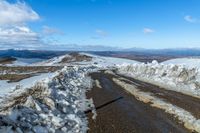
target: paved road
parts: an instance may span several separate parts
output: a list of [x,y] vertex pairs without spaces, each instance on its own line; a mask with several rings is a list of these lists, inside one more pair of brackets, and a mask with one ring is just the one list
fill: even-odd
[[[95,80],[99,80],[101,87],[95,85],[92,90],[87,93],[88,98],[93,98],[95,106],[97,109],[97,117],[94,121],[92,118],[92,113],[87,113],[89,121],[89,129],[88,133],[185,133],[190,132],[184,128],[182,124],[181,124],[172,116],[159,109],[151,107],[151,106],[140,101],[139,101],[131,95],[125,92],[124,89],[119,86],[112,81],[112,75],[101,72],[91,74],[91,77]],[[126,78],[126,82],[131,82],[129,78],[123,77]],[[136,83],[140,85],[140,83]]]

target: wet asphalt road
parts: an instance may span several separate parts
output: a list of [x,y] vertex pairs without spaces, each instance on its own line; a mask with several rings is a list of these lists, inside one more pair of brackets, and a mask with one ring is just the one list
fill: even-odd
[[95,86],[87,94],[87,98],[93,98],[94,103],[97,110],[97,117],[94,121],[92,118],[92,113],[87,113],[88,118],[89,122],[89,129],[88,133],[184,133],[191,132],[184,128],[182,124],[179,122],[172,116],[159,109],[151,107],[150,105],[137,100],[135,97],[125,92],[124,89],[119,86],[112,81],[112,75],[106,74],[102,72],[98,72],[100,73],[95,73],[91,74],[92,79],[99,81],[102,88]]
[[189,112],[191,112],[192,115],[199,119],[200,119],[200,99],[187,95],[177,92],[158,87],[158,86],[150,84],[137,80],[133,78],[121,75],[117,75],[120,77],[118,78],[122,78],[122,82],[123,81],[130,84],[135,85],[136,85],[138,89],[142,90],[144,92],[148,92],[153,93],[155,97],[161,98],[179,107],[184,109],[185,110]]

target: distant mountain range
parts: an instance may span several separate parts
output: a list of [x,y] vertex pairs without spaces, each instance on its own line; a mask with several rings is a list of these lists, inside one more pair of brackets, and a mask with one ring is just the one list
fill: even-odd
[[67,51],[51,51],[35,50],[16,50],[10,49],[8,50],[0,50],[0,57],[12,57],[27,58],[37,58],[48,59],[58,56],[68,53]]
[[114,52],[130,52],[150,54],[160,54],[171,55],[192,56],[200,56],[200,48],[177,48],[159,49],[153,49],[137,48],[138,47],[132,48],[125,48],[115,47],[99,45],[82,45],[72,44],[70,45],[60,45],[56,46],[57,51],[58,50],[64,51],[82,51],[103,52],[107,51]]
[[[124,49],[108,47],[99,46],[83,47],[77,47],[77,49],[74,49],[74,46],[66,50],[55,51],[51,50],[46,51],[44,50],[16,50],[12,49],[6,50],[0,50],[0,57],[11,57],[30,58],[40,58],[47,59],[51,58],[72,52],[76,51],[81,52],[87,52],[100,55],[107,56],[114,54],[125,54],[144,55],[153,55],[160,56],[158,55],[175,56],[200,56],[200,49],[191,48],[173,49],[144,49],[138,48]],[[97,50],[92,50],[95,48]]]

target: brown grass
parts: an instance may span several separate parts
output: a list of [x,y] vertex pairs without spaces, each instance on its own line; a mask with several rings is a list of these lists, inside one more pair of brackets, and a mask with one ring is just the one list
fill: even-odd
[[0,75],[0,80],[8,80],[8,83],[14,82],[18,82],[24,79],[34,76],[34,74],[6,74],[4,75]]
[[63,67],[59,66],[18,66],[14,67],[4,66],[0,66],[0,72],[2,72],[7,71],[5,72],[9,74],[10,73],[33,73],[35,72],[40,73],[55,72],[55,71],[60,69]]
[[0,80],[8,80],[8,82],[18,82],[24,79],[29,78],[33,76],[36,76],[37,74],[44,73],[54,72],[63,68],[60,66],[22,66],[12,67],[4,66],[0,66],[0,72],[2,73],[6,73],[4,74],[0,74]]
[[14,60],[15,61],[17,59],[10,57],[6,57],[4,58],[0,58],[0,64],[4,65],[7,64],[12,64]]
[[73,53],[68,54],[71,56],[63,58],[61,62],[58,63],[65,63],[76,62],[87,61],[91,61],[92,59],[92,57],[86,55],[82,55],[78,53],[75,52]]

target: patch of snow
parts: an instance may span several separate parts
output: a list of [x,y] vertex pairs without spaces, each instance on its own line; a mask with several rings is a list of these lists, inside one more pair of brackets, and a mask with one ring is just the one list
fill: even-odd
[[36,58],[16,58],[18,59],[11,64],[7,64],[6,66],[27,66],[32,64],[38,62],[44,61],[44,59]]
[[65,54],[67,55],[63,55],[61,56],[55,57],[51,59],[36,63],[32,64],[34,66],[53,66],[62,65],[58,63],[61,62],[63,58],[70,56],[71,55]]
[[35,76],[28,78],[24,79],[18,82],[9,83],[5,80],[0,80],[0,97],[3,97],[14,91],[15,89],[19,87],[21,88],[20,90],[32,87],[33,86],[39,81],[46,80],[44,79],[50,78],[54,76],[54,73],[44,73],[37,76]]
[[95,83],[98,88],[102,88],[101,84],[100,84],[99,80],[95,80]]

